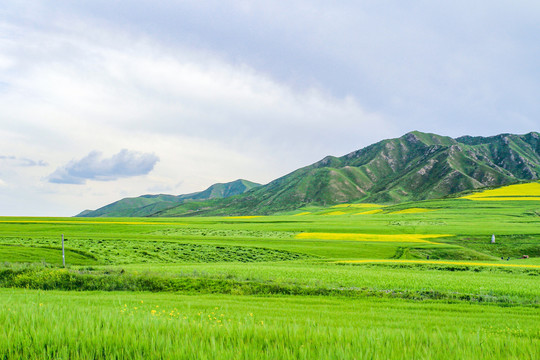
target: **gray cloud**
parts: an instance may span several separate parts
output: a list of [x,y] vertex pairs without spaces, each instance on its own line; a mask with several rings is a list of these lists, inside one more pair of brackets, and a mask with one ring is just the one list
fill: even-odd
[[143,153],[123,149],[118,154],[114,155],[110,158],[102,158],[102,154],[98,151],[94,151],[90,153],[85,157],[79,160],[73,160],[66,165],[59,168],[47,178],[50,183],[68,184],[84,184],[86,180],[107,181],[117,180],[116,179],[136,176],[148,174],[152,170],[159,159],[155,154]]
[[[56,2],[54,7],[82,17],[120,26],[136,34],[143,34],[173,47],[180,45],[205,49],[218,54],[229,63],[246,64],[280,82],[301,87],[320,86],[336,97],[353,96],[368,111],[381,113],[401,127],[401,132],[417,128],[458,136],[464,133],[482,134],[508,131],[519,132],[530,131],[540,112],[540,108],[533,94],[538,92],[538,73],[536,63],[540,52],[536,43],[540,6],[535,1],[509,2],[476,1],[473,7],[468,1],[460,0],[446,3],[418,1],[405,2],[396,0],[381,2],[295,0],[286,2],[206,1],[165,1],[133,0],[127,9],[121,2],[98,0],[90,2]],[[43,6],[34,13],[51,12],[49,3],[35,1]],[[51,16],[39,16],[47,20]]]

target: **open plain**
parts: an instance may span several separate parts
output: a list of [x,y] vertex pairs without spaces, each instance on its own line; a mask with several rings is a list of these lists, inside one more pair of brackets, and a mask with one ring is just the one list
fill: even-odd
[[[12,359],[43,358],[234,358],[327,358],[534,359],[540,357],[540,204],[533,184],[527,193],[514,194],[510,189],[495,191],[496,200],[488,194],[409,203],[390,206],[346,204],[328,208],[309,208],[278,216],[162,218],[1,218],[0,320],[0,358]],[[67,268],[62,267],[60,235],[65,234]]]

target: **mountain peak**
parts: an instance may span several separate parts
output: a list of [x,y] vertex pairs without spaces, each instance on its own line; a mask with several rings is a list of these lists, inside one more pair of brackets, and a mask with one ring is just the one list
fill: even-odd
[[416,130],[407,133],[400,138],[408,142],[413,143],[421,143],[428,146],[437,145],[451,146],[451,145],[456,143],[456,141],[450,137],[438,135],[437,134],[421,132]]
[[[341,157],[328,156],[313,164],[302,168],[262,186],[239,179],[229,183],[213,185],[203,192],[175,197],[175,202],[163,196],[158,197],[159,203],[147,198],[124,199],[122,204],[131,206],[131,215],[125,213],[109,213],[103,216],[168,216],[269,214],[297,209],[308,205],[325,206],[341,203],[360,202],[386,203],[437,198],[482,187],[504,185],[521,181],[528,181],[540,178],[540,136],[536,131],[523,135],[504,134],[488,137],[463,136],[455,139],[445,136],[417,131],[412,131],[400,137],[381,141]],[[143,200],[143,204],[134,210],[133,205]]]
[[356,202],[393,203],[403,201],[437,198],[463,191],[486,186],[495,186],[540,178],[540,141],[533,135],[521,135],[503,134],[488,138],[462,137],[457,139],[418,131],[412,131],[399,138],[384,140],[340,157],[328,156],[313,164],[297,170],[274,181],[235,198],[218,200],[212,204],[205,203],[204,209],[195,210],[183,206],[164,212],[164,216],[266,214],[297,209],[307,205],[327,206],[339,203]]

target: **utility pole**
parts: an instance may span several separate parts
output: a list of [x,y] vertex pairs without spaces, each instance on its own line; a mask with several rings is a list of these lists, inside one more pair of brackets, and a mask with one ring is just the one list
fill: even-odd
[[62,239],[62,256],[63,266],[65,269],[65,257],[64,240],[64,235],[63,233],[61,237]]

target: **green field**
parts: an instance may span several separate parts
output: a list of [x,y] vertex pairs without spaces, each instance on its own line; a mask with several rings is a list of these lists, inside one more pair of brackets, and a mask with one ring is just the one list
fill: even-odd
[[[538,359],[540,353],[540,200],[508,200],[476,201],[464,199],[444,199],[367,208],[357,205],[305,209],[282,216],[191,218],[0,218],[0,322],[7,325],[0,329],[0,358],[13,359],[41,358],[84,359],[145,358],[250,359],[254,358],[405,359]],[[67,269],[61,268],[61,234],[65,235]],[[492,234],[496,235],[496,244],[490,244]]]

